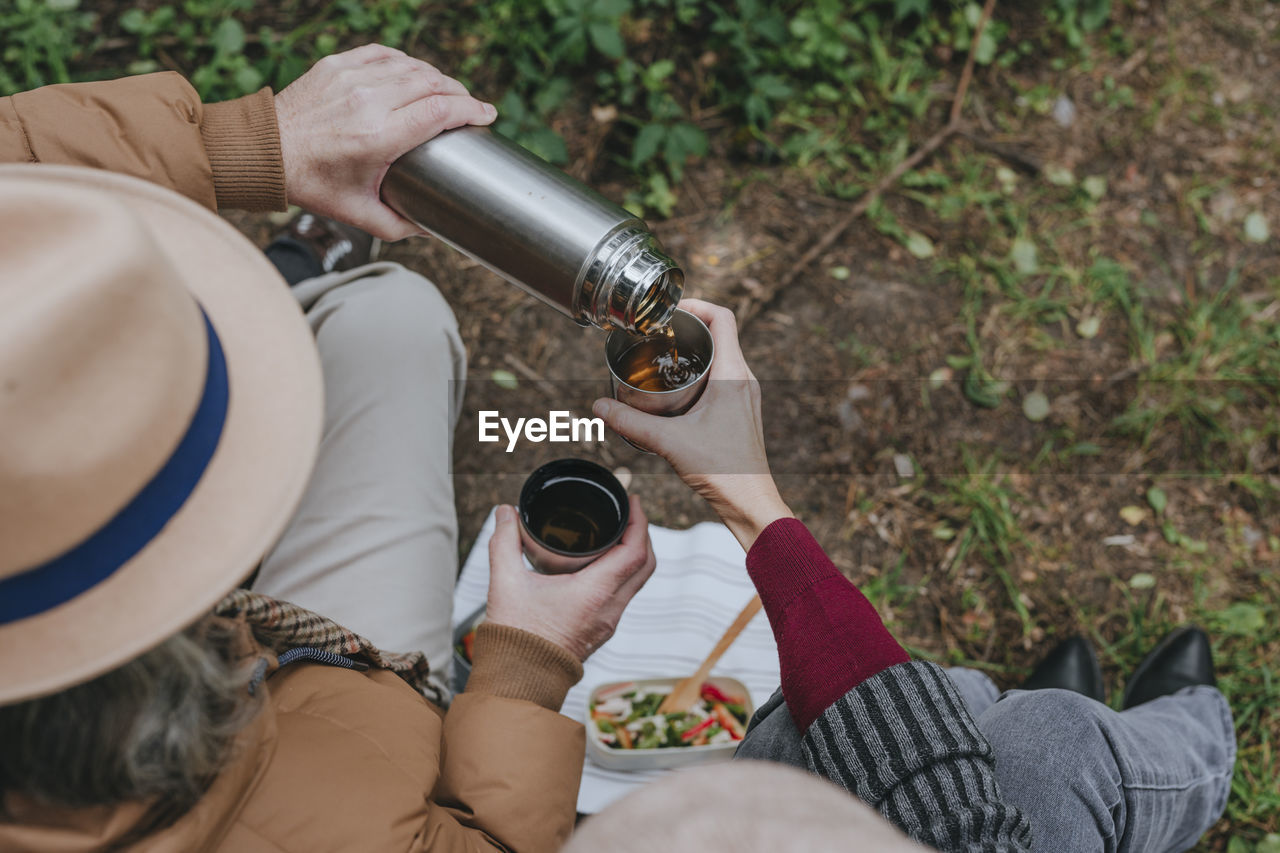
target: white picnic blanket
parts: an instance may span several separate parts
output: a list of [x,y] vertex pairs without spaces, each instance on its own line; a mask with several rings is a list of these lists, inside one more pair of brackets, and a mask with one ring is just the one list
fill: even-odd
[[[755,592],[746,571],[743,551],[729,530],[719,523],[704,522],[681,532],[651,525],[650,534],[657,561],[654,575],[628,606],[613,637],[584,663],[584,679],[570,691],[561,710],[567,716],[583,722],[588,692],[602,683],[642,678],[679,677],[692,673]],[[761,611],[715,667],[714,674],[737,678],[749,688],[754,705],[767,699],[779,684],[779,656],[765,615]],[[595,813],[634,788],[671,771],[622,772],[602,769],[587,760],[577,803],[579,813]],[[492,510],[465,562],[456,588],[454,606],[455,626],[486,601],[489,575],[488,542],[495,526]]]

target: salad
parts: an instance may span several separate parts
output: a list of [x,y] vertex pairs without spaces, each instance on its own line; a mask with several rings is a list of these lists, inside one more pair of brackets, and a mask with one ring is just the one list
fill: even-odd
[[469,663],[474,663],[473,658],[473,653],[476,631],[476,627],[472,627],[461,639],[459,643],[455,644],[455,651],[463,657],[463,659]]
[[702,685],[699,701],[690,710],[663,714],[657,713],[657,709],[669,692],[637,687],[631,683],[619,685],[606,693],[599,694],[587,710],[601,742],[612,749],[648,749],[698,746],[740,741],[744,737],[747,717],[742,698],[727,695],[708,681]]

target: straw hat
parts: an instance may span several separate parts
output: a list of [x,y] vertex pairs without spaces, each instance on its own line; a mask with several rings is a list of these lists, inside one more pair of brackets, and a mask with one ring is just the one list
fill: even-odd
[[313,463],[322,423],[322,384],[314,340],[286,285],[260,252],[222,219],[173,192],[133,178],[83,168],[25,164],[0,167],[0,705],[58,691],[127,662],[196,620],[249,574],[282,531],[302,494]]

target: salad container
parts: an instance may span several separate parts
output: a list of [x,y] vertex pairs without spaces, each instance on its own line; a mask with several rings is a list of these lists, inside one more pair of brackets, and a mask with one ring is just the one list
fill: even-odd
[[486,605],[482,606],[472,613],[455,628],[453,634],[453,662],[452,685],[455,694],[463,692],[469,678],[472,666],[469,654],[464,653],[467,646],[466,637],[483,621],[486,611]]
[[[682,767],[727,760],[732,757],[742,740],[722,736],[719,742],[697,745],[623,749],[611,746],[608,741],[617,737],[608,730],[617,728],[606,719],[603,723],[592,715],[592,709],[624,707],[619,699],[633,690],[649,695],[670,693],[680,678],[654,678],[603,684],[592,690],[587,702],[587,756],[595,765],[614,770],[646,770]],[[704,681],[704,691],[708,687],[719,695],[739,700],[743,714],[739,722],[743,728],[755,710],[748,690],[742,682],[726,676],[711,676]],[[693,729],[707,721],[703,718],[691,719],[703,710],[672,724],[677,726],[690,725]],[[715,701],[703,701],[703,705],[715,706]],[[655,721],[652,716],[636,722]],[[712,728],[722,728],[718,723],[712,722]]]

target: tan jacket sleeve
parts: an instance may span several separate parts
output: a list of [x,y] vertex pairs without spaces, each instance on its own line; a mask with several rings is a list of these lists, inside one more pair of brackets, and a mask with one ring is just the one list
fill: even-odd
[[[458,823],[479,830],[501,850],[558,852],[572,830],[585,747],[584,726],[558,713],[568,689],[582,677],[581,663],[557,645],[521,630],[485,623],[478,628],[474,652],[476,662],[465,692],[455,698],[444,723],[444,746],[441,775],[432,799]],[[427,827],[428,835],[438,827]]]
[[284,173],[273,99],[269,89],[226,103],[203,105],[189,83],[176,73],[167,72],[102,82],[54,85],[0,99],[0,162],[54,163],[94,167],[136,176],[175,190],[211,209],[277,210],[286,208]]

